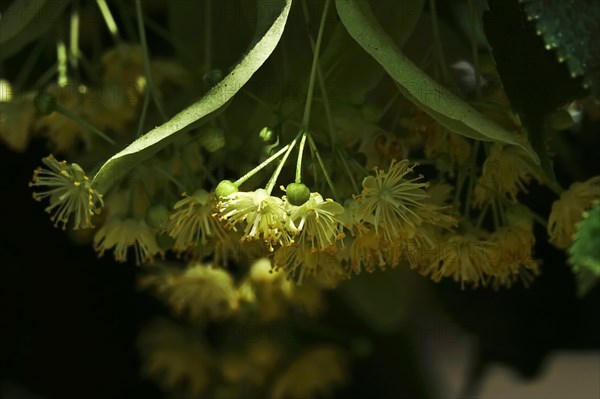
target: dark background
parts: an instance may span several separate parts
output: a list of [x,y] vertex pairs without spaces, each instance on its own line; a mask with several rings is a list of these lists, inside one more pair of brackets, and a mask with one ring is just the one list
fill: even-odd
[[[3,181],[0,209],[3,213],[0,246],[0,380],[8,381],[50,399],[59,398],[160,398],[162,393],[152,384],[139,377],[139,360],[135,345],[136,335],[141,326],[163,310],[153,298],[135,289],[135,276],[140,269],[130,264],[117,264],[108,256],[99,260],[90,246],[76,246],[66,237],[66,233],[53,227],[41,204],[34,201],[27,183],[45,151],[38,142],[26,154],[16,154],[0,146],[0,159]],[[518,286],[508,291],[462,290],[452,281],[435,286],[438,300],[461,326],[481,339],[480,366],[490,361],[500,361],[513,367],[526,377],[535,377],[547,352],[556,349],[598,349],[600,333],[597,312],[600,296],[598,287],[582,300],[576,298],[574,280],[562,253],[539,240],[536,256],[545,260],[542,274],[528,290]],[[403,334],[384,335],[374,332],[355,318],[345,304],[333,295],[329,312],[325,317],[335,327],[367,337],[373,341],[372,354],[354,363],[353,385],[341,392],[339,397],[423,397],[423,377],[416,372],[417,356],[409,346],[398,345]],[[547,209],[552,197],[542,195],[538,208]]]

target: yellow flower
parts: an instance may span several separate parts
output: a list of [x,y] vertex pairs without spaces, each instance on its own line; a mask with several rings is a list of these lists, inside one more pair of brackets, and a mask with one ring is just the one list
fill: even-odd
[[305,275],[312,276],[318,281],[328,285],[333,286],[341,280],[346,278],[347,274],[344,270],[338,259],[332,254],[326,252],[314,251],[310,248],[296,244],[287,246],[283,246],[276,250],[273,257],[274,270],[283,270],[289,278],[296,280],[301,285]]
[[62,224],[62,229],[66,228],[67,224],[71,221],[74,229],[94,227],[91,220],[93,215],[99,213],[103,204],[102,195],[92,188],[91,183],[80,166],[76,164],[69,164],[65,161],[58,161],[50,155],[42,160],[48,169],[39,167],[35,171],[30,187],[47,187],[46,191],[34,192],[33,197],[37,202],[49,196],[50,204],[45,210],[52,214],[51,219],[56,225]]
[[516,227],[504,227],[493,233],[490,241],[494,245],[492,254],[491,254],[493,266],[491,273],[493,280],[492,286],[496,289],[501,286],[510,287],[519,277],[526,287],[530,283],[534,276],[539,274],[539,267],[537,262],[531,257],[533,245],[535,244],[535,237],[532,230],[527,230]]
[[350,250],[350,266],[355,273],[359,273],[363,268],[369,273],[374,271],[377,265],[384,270],[386,265],[380,245],[380,241],[379,237],[374,230],[368,228],[360,224],[356,224],[357,233],[352,242]]
[[273,252],[273,245],[277,244],[284,245],[289,245],[294,242],[293,237],[297,231],[285,208],[285,204],[281,198],[270,196],[265,189],[258,189],[253,192],[237,192],[221,199],[217,206],[220,217],[225,223],[226,227],[236,230],[236,226],[245,222],[243,241],[263,238],[269,246],[269,250]]
[[136,87],[139,83],[141,78],[145,77],[143,56],[143,52],[141,46],[122,43],[117,46],[107,51],[103,54],[101,62],[104,70],[103,78],[104,82],[112,84],[118,84],[127,88],[129,94],[138,94],[143,92],[143,87]]
[[138,345],[140,349],[143,364],[142,369],[143,374],[157,380],[165,390],[179,389],[183,386],[188,393],[195,397],[201,394],[208,386],[210,382],[210,372],[213,362],[211,354],[201,335],[195,330],[185,328],[165,319],[158,319],[143,329],[140,335]]
[[12,92],[12,88],[7,81],[0,80],[0,140],[4,141],[13,151],[24,152],[29,142],[31,128],[36,112],[33,103],[33,98],[29,95],[24,95],[14,98]]
[[130,133],[132,129],[128,129],[128,123],[133,120],[137,113],[136,102],[128,99],[125,93],[119,87],[112,85],[106,85],[99,88],[91,89],[84,88],[86,100],[82,105],[82,114],[93,126],[106,133]]
[[424,150],[425,156],[429,159],[445,156],[449,157],[451,161],[461,165],[469,160],[471,152],[471,147],[469,142],[464,137],[449,131],[437,123],[431,116],[419,109],[418,109],[410,124],[409,129],[412,133],[421,135],[425,140]]
[[337,241],[344,237],[342,222],[340,219],[344,212],[344,207],[331,199],[323,200],[322,196],[318,193],[311,193],[309,200],[301,206],[297,206],[289,205],[291,209],[290,216],[300,233],[297,241],[302,245],[310,246],[314,251],[334,250]]
[[243,351],[237,350],[232,351],[221,356],[219,360],[221,372],[224,378],[230,383],[238,386],[241,384],[251,384],[255,386],[261,386],[268,382],[272,371],[279,363],[284,354],[283,348],[271,339],[265,338],[258,338],[258,341],[251,342],[245,347]]
[[198,242],[204,245],[207,245],[209,239],[221,239],[225,236],[225,232],[222,226],[213,214],[215,213],[217,201],[215,195],[204,190],[198,190],[191,197],[184,193],[184,198],[176,203],[174,207],[175,212],[170,216],[167,231],[175,240],[173,249],[177,251],[183,251],[197,246]]
[[550,242],[559,248],[563,249],[568,247],[572,241],[576,228],[577,223],[581,221],[583,217],[583,212],[591,208],[595,200],[600,198],[600,176],[596,176],[584,182],[577,182],[572,184],[569,189],[562,193],[560,199],[554,202],[548,220],[547,231],[550,238]]
[[528,156],[521,148],[511,145],[506,145],[494,143],[486,160],[483,166],[482,176],[478,180],[474,193],[474,206],[480,207],[487,202],[493,199],[495,195],[504,194],[508,194],[514,201],[519,192],[527,192],[526,186],[530,181],[532,177],[541,182],[538,168],[528,160]]
[[429,203],[424,203],[414,209],[415,214],[420,218],[420,225],[414,231],[412,237],[406,237],[392,241],[388,241],[378,235],[373,228],[360,222],[355,225],[355,236],[350,247],[350,266],[358,274],[364,266],[366,272],[373,272],[377,266],[383,270],[387,267],[396,267],[406,260],[414,268],[424,264],[428,265],[432,262],[430,254],[436,251],[435,247],[439,241],[443,230],[451,230],[457,223],[457,219],[453,216],[441,212],[447,208]]
[[416,210],[428,196],[423,189],[427,187],[427,183],[416,183],[422,176],[409,180],[404,177],[413,171],[414,166],[409,166],[408,160],[403,160],[399,162],[392,161],[388,172],[384,172],[378,169],[375,170],[376,175],[366,177],[363,181],[363,191],[357,200],[359,204],[357,213],[362,220],[371,223],[374,227],[377,234],[382,230],[382,236],[387,243],[403,238],[410,238],[414,236],[417,227],[422,221]]
[[[143,92],[147,83],[144,68],[143,51],[141,45],[135,45],[122,43],[109,50],[103,55],[101,60],[104,71],[103,79],[106,83],[119,85],[124,88],[129,100],[132,101]],[[159,89],[167,82],[171,82],[183,87],[189,83],[189,77],[186,71],[175,62],[159,60],[150,60],[150,66],[154,85]],[[157,95],[161,95],[160,91]]]
[[224,317],[231,314],[237,307],[237,296],[233,281],[229,273],[221,269],[204,264],[194,264],[189,266],[184,270],[174,267],[162,267],[140,279],[140,286],[144,288],[151,287],[160,298],[169,304],[175,313],[179,315],[185,315],[190,319],[196,321]]
[[108,220],[104,226],[98,230],[94,238],[94,247],[101,257],[104,255],[105,251],[114,248],[114,256],[116,261],[123,262],[127,261],[127,253],[129,248],[133,247],[135,252],[136,264],[140,264],[147,261],[151,261],[155,255],[162,253],[156,242],[155,237],[156,231],[147,226],[144,220],[124,219],[113,217]]
[[271,392],[271,398],[276,399],[290,398],[297,399],[306,399],[330,396],[335,389],[346,383],[349,377],[345,367],[346,359],[342,352],[336,348],[331,346],[321,346],[309,350],[294,360],[290,366],[277,378]]
[[[53,112],[49,114],[41,116],[33,125],[36,130],[45,132],[48,136],[51,143],[51,148],[58,153],[67,153],[75,149],[78,144],[82,143],[89,148],[92,138],[92,133],[86,129],[83,129],[77,122],[58,112]],[[56,97],[58,103],[64,108],[85,120],[88,120],[84,110],[84,105],[87,100],[85,96],[86,89],[84,86],[66,85],[68,86],[51,86],[47,92]]]
[[322,289],[312,280],[308,281],[301,285],[294,284],[288,277],[283,269],[273,270],[270,258],[261,258],[252,264],[250,271],[246,279],[239,288],[240,295],[248,303],[252,303],[256,309],[261,321],[269,321],[286,316],[292,305],[296,310],[300,310],[311,316],[315,316],[322,308]]
[[460,236],[456,235],[449,238],[440,246],[439,251],[436,255],[432,256],[434,260],[431,263],[420,268],[421,274],[430,276],[434,281],[438,282],[443,278],[448,277],[452,277],[454,281],[460,282],[463,289],[466,283],[476,288],[480,285],[486,286],[490,276],[494,271],[494,260],[495,246],[489,242],[480,240],[470,235],[464,236]]
[[368,168],[377,167],[381,165],[386,165],[394,159],[405,158],[408,156],[409,148],[409,144],[394,134],[383,130],[371,133],[362,137],[358,151],[366,155],[366,167]]

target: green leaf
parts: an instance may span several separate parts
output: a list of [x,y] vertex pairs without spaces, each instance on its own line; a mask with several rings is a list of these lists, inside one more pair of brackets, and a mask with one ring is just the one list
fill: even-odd
[[600,277],[593,274],[593,273],[586,270],[577,273],[575,277],[577,297],[582,298],[588,294],[600,281]]
[[539,158],[528,143],[519,141],[517,137],[481,114],[461,99],[435,81],[404,55],[395,43],[383,30],[372,13],[368,2],[364,0],[336,0],[336,5],[340,18],[350,34],[369,54],[375,58],[398,84],[400,89],[407,98],[430,115],[448,129],[458,134],[478,140],[501,142],[518,146],[525,150],[535,162],[539,165]]
[[104,193],[130,170],[153,155],[172,141],[176,135],[200,120],[212,116],[217,112],[242,88],[273,52],[282,35],[291,6],[291,0],[281,0],[274,2],[270,0],[258,0],[259,16],[267,17],[258,19],[257,31],[249,50],[225,77],[208,91],[201,99],[176,115],[166,123],[155,128],[132,143],[127,147],[109,159],[99,170],[94,177],[92,182],[97,190]]
[[70,4],[71,0],[59,1],[37,0],[33,1],[27,0],[16,0],[5,11],[1,13],[0,26],[0,59],[4,59],[18,51],[23,47],[40,36],[48,29],[56,25],[66,7]]
[[600,59],[600,47],[598,43],[598,36],[600,32],[600,1],[573,1],[569,2],[559,1],[525,0],[524,9],[530,19],[535,21],[538,35],[542,35],[548,50],[555,49],[560,62],[565,62],[573,76],[584,76],[584,87],[591,87],[596,98],[600,99],[600,75],[598,71]]
[[597,281],[600,276],[600,247],[597,242],[600,237],[600,201],[597,201],[595,206],[590,210],[584,213],[584,218],[578,226],[574,241],[568,250],[569,256],[569,262],[572,266],[573,270],[577,274],[578,292],[580,296],[584,295]]
[[530,21],[517,2],[502,0],[489,0],[489,11],[484,13],[483,20],[484,30],[492,51],[502,85],[514,111],[518,113],[522,122],[528,133],[529,142],[540,158],[540,166],[544,176],[545,184],[560,190],[554,174],[552,163],[547,151],[548,143],[547,130],[544,122],[547,115],[554,112],[559,108],[586,95],[579,79],[572,79],[566,65],[557,61],[555,54],[545,49],[543,39],[536,34],[534,24]]
[[[368,93],[376,87],[386,74],[383,68],[358,45],[342,24],[336,24],[335,29],[319,60],[323,71],[327,71],[327,78],[328,84],[331,88],[330,99],[357,104],[363,104]],[[375,12],[381,19],[381,24],[390,32],[398,47],[402,48],[413,32],[421,16],[424,3],[424,0],[404,0],[400,2],[390,1],[377,2]],[[347,67],[352,64],[352,68]]]

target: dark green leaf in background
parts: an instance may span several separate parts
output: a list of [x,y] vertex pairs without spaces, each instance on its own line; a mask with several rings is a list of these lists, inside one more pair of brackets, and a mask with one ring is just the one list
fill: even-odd
[[564,0],[524,0],[524,9],[529,19],[534,19],[538,34],[542,35],[547,48],[555,49],[559,59],[566,63],[573,76],[584,76],[584,86],[590,87],[596,98],[600,99],[600,39],[600,2],[595,0],[568,1]]
[[546,49],[543,41],[536,33],[535,26],[527,17],[517,0],[489,0],[489,10],[483,14],[484,29],[506,93],[515,110],[519,115],[528,132],[530,142],[540,159],[542,168],[550,185],[555,182],[554,172],[547,150],[547,142],[544,124],[545,117],[559,107],[584,96],[585,92],[581,85],[581,79],[572,79],[566,65],[559,63],[555,55]]

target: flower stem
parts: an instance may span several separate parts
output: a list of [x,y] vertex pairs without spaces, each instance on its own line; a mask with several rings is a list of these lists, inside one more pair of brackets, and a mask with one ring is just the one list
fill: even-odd
[[212,51],[211,47],[212,43],[212,30],[211,1],[206,1],[205,4],[205,9],[204,9],[206,17],[204,21],[204,44],[205,58],[204,62],[205,66],[205,71],[207,74],[211,67],[212,61]]
[[79,28],[80,24],[79,7],[77,3],[73,9],[71,15],[70,33],[69,54],[69,60],[71,64],[72,69],[76,72],[78,71],[78,61],[80,56],[79,45]]
[[283,167],[301,134],[300,132],[292,141],[288,146],[288,148],[282,159],[277,167],[275,171],[269,180],[265,189],[270,196],[272,191],[275,186],[277,179]]
[[[336,144],[337,138],[335,132],[335,125],[334,123],[328,96],[325,85],[325,79],[320,65],[317,62],[317,76],[322,97],[326,116],[331,144],[332,149],[336,148]],[[335,154],[340,157],[340,159],[355,191],[358,192],[358,187],[354,177],[351,172],[345,157],[339,147]],[[309,33],[309,39],[314,55],[316,52],[316,46],[314,40]],[[309,19],[308,15],[308,11],[306,7],[306,2],[302,2],[305,18],[308,24]]]
[[[302,136],[298,152],[295,181],[297,183],[301,183],[302,161],[304,146],[308,133],[308,127],[310,119],[311,109],[314,91],[315,81],[317,74],[319,53],[323,35],[325,23],[329,7],[330,0],[326,0],[321,19],[316,43],[313,50],[313,58],[309,80],[307,96],[305,104],[304,112],[301,126]],[[305,13],[306,16],[306,2],[303,2]]]
[[59,104],[56,104],[55,111],[71,119],[85,128],[90,130],[99,136],[112,145],[116,145],[115,141],[113,140],[104,133],[94,126],[85,120],[69,110],[65,108]]
[[308,135],[309,144],[313,150],[317,158],[319,164],[324,174],[326,180],[334,198],[336,201],[339,200],[335,188],[325,167],[314,141],[310,135]]
[[153,80],[152,76],[145,30],[144,23],[144,18],[142,13],[141,2],[140,0],[135,1],[136,8],[138,27],[144,62],[144,66],[149,93],[151,96],[163,120],[166,122],[168,119],[163,107],[159,100]]
[[296,167],[296,171],[295,182],[297,183],[301,183],[301,182],[302,160],[304,148],[307,136],[307,131],[304,131],[301,139],[298,151],[298,155]]
[[326,0],[323,12],[320,23],[315,49],[314,51],[308,88],[307,96],[302,122],[302,128],[308,131],[308,124],[310,119],[310,115],[313,96],[314,86],[316,75],[320,48],[323,34],[324,30],[325,22],[329,7],[330,0]]
[[434,47],[441,71],[442,75],[442,79],[444,83],[449,82],[449,75],[446,66],[445,56],[443,51],[440,33],[439,28],[439,24],[438,17],[435,0],[430,0],[430,4],[432,17],[432,26],[434,43]]
[[144,98],[144,100],[141,111],[137,129],[136,137],[140,137],[142,135],[142,131],[146,117],[147,110],[149,105],[150,97],[149,87],[146,87]]
[[58,86],[62,87],[66,86],[68,82],[67,71],[67,53],[65,44],[61,39],[57,44],[57,54],[58,76]]
[[119,31],[111,12],[105,0],[96,0],[97,4],[101,12],[105,22],[111,35],[115,41],[115,42],[119,43],[121,41]]
[[240,178],[233,183],[235,186],[239,186],[255,174],[281,155],[284,151],[288,150],[291,144],[288,144],[282,148],[274,154]]
[[477,99],[481,99],[482,94],[481,83],[480,69],[479,62],[479,52],[477,38],[477,24],[479,20],[476,14],[477,9],[476,8],[475,0],[468,0],[469,9],[469,13],[471,42],[471,48],[473,61],[473,65],[475,73],[475,80]]

